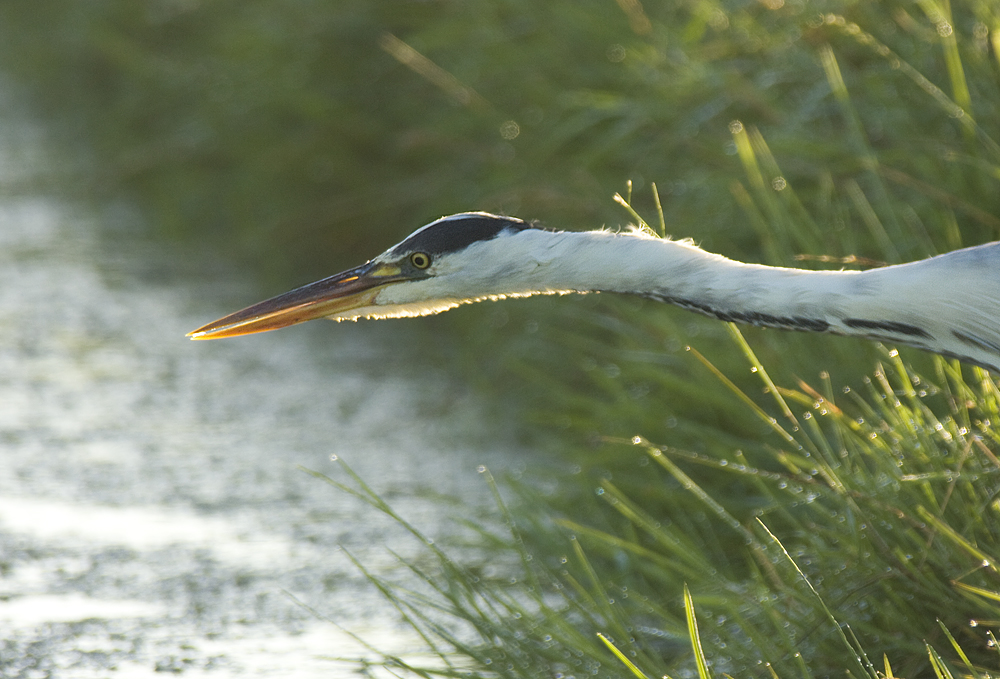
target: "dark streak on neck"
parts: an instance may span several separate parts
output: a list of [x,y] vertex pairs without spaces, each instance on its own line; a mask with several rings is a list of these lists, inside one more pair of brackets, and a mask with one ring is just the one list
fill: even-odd
[[862,319],[848,318],[850,319],[843,319],[843,323],[850,328],[862,330],[880,330],[895,333],[912,337],[920,337],[926,339],[932,339],[931,335],[926,331],[919,327],[903,323],[890,321],[877,321]]
[[762,312],[748,311],[726,311],[713,308],[706,304],[687,299],[651,293],[643,295],[650,298],[709,316],[725,322],[735,322],[764,327],[817,332],[827,332],[832,328],[826,320],[796,316],[792,317],[774,315]]

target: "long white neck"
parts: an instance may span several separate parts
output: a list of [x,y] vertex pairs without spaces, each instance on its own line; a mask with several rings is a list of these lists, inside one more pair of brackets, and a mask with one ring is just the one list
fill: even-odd
[[663,240],[632,233],[525,231],[510,240],[523,240],[525,255],[534,260],[534,268],[521,280],[524,288],[513,294],[598,291],[639,294],[724,320],[778,328],[852,335],[910,345],[954,357],[1000,373],[1000,243],[991,243],[908,264],[857,272],[820,272],[740,263],[704,251],[688,243]]

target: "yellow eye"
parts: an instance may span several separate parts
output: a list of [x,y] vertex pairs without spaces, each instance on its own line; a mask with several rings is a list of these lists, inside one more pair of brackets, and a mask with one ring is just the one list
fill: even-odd
[[416,269],[425,269],[429,267],[431,263],[431,259],[428,254],[421,252],[417,252],[410,255],[410,262]]

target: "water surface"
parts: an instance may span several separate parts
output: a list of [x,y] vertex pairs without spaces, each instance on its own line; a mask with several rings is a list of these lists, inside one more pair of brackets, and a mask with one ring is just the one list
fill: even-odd
[[[143,677],[170,671],[190,676],[328,677],[353,675],[353,666],[324,657],[364,654],[359,644],[297,603],[296,599],[388,652],[419,653],[420,646],[346,558],[345,547],[375,572],[391,576],[401,568],[385,547],[411,554],[417,547],[396,526],[362,504],[301,471],[300,466],[336,475],[335,455],[345,460],[427,534],[441,538],[455,531],[434,495],[443,492],[473,506],[484,506],[485,487],[475,470],[479,464],[502,467],[505,450],[485,443],[480,409],[464,390],[429,371],[398,371],[387,365],[386,347],[357,326],[322,325],[232,341],[190,343],[184,333],[258,294],[250,281],[233,272],[188,280],[193,254],[165,250],[120,227],[115,238],[99,237],[96,218],[43,192],[24,190],[25,169],[37,164],[36,129],[20,123],[0,137],[0,489],[0,677]],[[115,219],[129,226],[125,209]]]

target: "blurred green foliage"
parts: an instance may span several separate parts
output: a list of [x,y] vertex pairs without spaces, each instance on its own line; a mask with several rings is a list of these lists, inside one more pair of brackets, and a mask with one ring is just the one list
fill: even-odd
[[[157,233],[188,237],[283,281],[299,283],[364,260],[431,218],[471,208],[505,212],[564,228],[616,226],[629,218],[609,197],[631,179],[638,210],[652,213],[652,182],[657,183],[670,233],[735,258],[794,266],[798,254],[900,261],[995,238],[1000,227],[997,176],[997,60],[990,36],[998,18],[994,3],[878,2],[554,1],[323,2],[258,0],[51,1],[7,0],[0,5],[0,63],[52,124],[75,189],[85,197],[132,197]],[[506,400],[583,433],[658,434],[677,419],[715,426],[731,416],[703,398],[682,346],[694,342],[725,364],[719,325],[641,301],[559,299],[469,308],[420,324],[449,337],[431,358],[461,365]],[[749,334],[787,375],[831,370],[839,381],[856,383],[876,355],[869,345],[769,332]],[[548,380],[571,389],[548,389]]]
[[[356,2],[159,0],[145,3],[8,0],[0,8],[3,68],[21,81],[44,110],[65,125],[63,141],[77,141],[100,169],[82,188],[129,192],[144,201],[153,227],[231,240],[260,253],[287,242],[290,258],[351,261],[356,242],[379,248],[441,213],[474,208],[511,211],[561,227],[587,228],[623,220],[608,196],[630,177],[648,207],[647,182],[658,181],[671,231],[747,257],[762,249],[768,259],[789,257],[806,244],[833,255],[851,253],[886,258],[849,202],[839,205],[851,177],[861,186],[897,249],[894,259],[921,256],[931,247],[952,248],[933,220],[972,192],[990,188],[974,139],[897,66],[898,57],[951,95],[945,42],[916,3],[770,2],[666,2],[620,7],[612,2]],[[751,227],[729,185],[741,176],[729,127],[733,119],[761,132],[804,201],[812,210],[817,229],[801,233]],[[959,43],[971,118],[993,126],[995,59],[981,30],[995,20],[990,2],[956,6],[955,31],[970,38]],[[833,95],[822,62],[826,46],[834,48],[850,102]],[[823,22],[826,13],[854,22],[897,55],[890,58],[839,21]],[[974,217],[963,220],[963,238],[980,240],[998,226]],[[880,204],[883,198],[907,204],[923,223],[915,238],[899,206]],[[905,176],[878,177],[871,163],[884,163]],[[960,204],[990,214],[996,203],[967,200]],[[952,196],[953,204],[921,189],[920,180]]]

